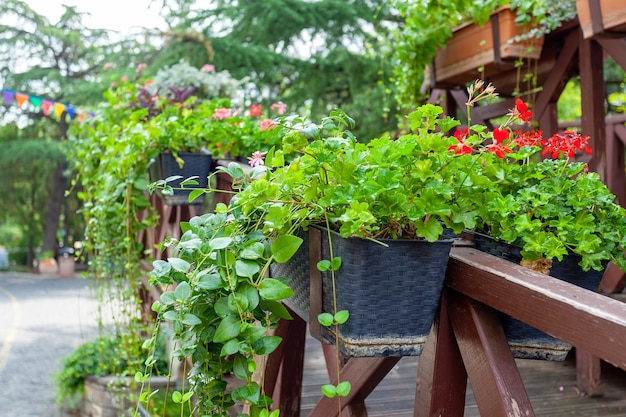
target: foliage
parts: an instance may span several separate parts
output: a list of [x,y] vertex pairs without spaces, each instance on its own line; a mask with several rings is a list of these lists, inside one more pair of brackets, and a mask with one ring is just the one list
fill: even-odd
[[[65,7],[57,22],[52,22],[31,8],[27,2],[20,0],[4,0],[0,12],[0,83],[2,87],[35,95],[77,107],[87,106],[101,100],[102,93],[109,85],[108,75],[113,73],[101,71],[107,62],[115,62],[122,71],[130,69],[129,64],[139,57],[149,60],[154,51],[153,39],[149,37],[134,39],[114,40],[106,30],[87,28],[83,23],[84,14],[80,13],[77,7]],[[34,234],[32,245],[42,245],[44,251],[55,251],[57,247],[57,235],[63,231],[60,226],[67,180],[63,174],[65,161],[55,158],[59,165],[44,173],[40,171],[37,180],[48,180],[47,189],[34,197],[38,206],[37,211],[44,211],[45,215],[33,214],[28,223],[38,222],[37,229],[43,229],[43,238]],[[64,140],[65,120],[57,118],[55,113],[46,117],[39,108],[27,105],[20,109],[16,106],[0,106],[0,118],[4,120],[0,129],[12,130],[7,124],[17,120],[21,126],[28,126],[30,139],[41,140],[40,148],[51,148],[50,141]],[[79,237],[83,231],[75,231],[74,235]],[[31,156],[35,160],[39,154],[34,152]],[[75,205],[75,200],[70,202],[69,208]]]
[[491,13],[499,7],[508,6],[517,13],[516,24],[530,26],[526,37],[538,37],[557,28],[565,21],[570,20],[576,16],[575,0],[485,0],[477,2],[470,0],[422,0],[409,2],[394,0],[393,5],[399,9],[406,22],[397,35],[394,59],[397,64],[393,71],[399,99],[403,107],[412,107],[421,96],[420,86],[424,78],[424,71],[436,55],[439,48],[444,48],[448,40],[452,37],[454,28],[462,23],[467,22],[483,25],[487,22]]
[[[457,233],[465,229],[487,231],[495,238],[520,245],[525,259],[560,258],[569,252],[581,255],[582,269],[601,268],[603,260],[611,260],[625,268],[626,214],[595,173],[587,173],[584,164],[570,161],[577,151],[589,152],[585,138],[572,131],[544,138],[536,131],[514,132],[512,122],[529,122],[533,115],[520,99],[503,124],[492,131],[477,124],[448,134],[460,122],[450,118],[440,118],[442,108],[432,105],[421,106],[406,118],[411,129],[394,140],[384,136],[361,144],[352,133],[353,120],[342,111],[334,111],[318,125],[297,116],[286,123],[282,149],[270,150],[263,164],[246,173],[236,162],[222,169],[232,177],[236,191],[228,206],[218,205],[216,211],[180,224],[184,233],[180,240],[163,242],[175,252],[167,261],[155,261],[150,281],[171,287],[154,306],[160,317],[174,327],[178,359],[190,359],[194,366],[189,375],[190,389],[179,394],[183,399],[198,395],[197,412],[224,416],[236,400],[251,404],[253,415],[267,406],[267,399],[251,375],[257,369],[253,355],[263,356],[274,350],[280,341],[270,333],[279,318],[287,318],[278,301],[293,294],[280,277],[267,278],[270,263],[287,261],[302,243],[295,231],[317,223],[336,230],[344,237],[437,240],[446,227]],[[479,82],[469,87],[468,120],[473,105],[495,94],[493,87]],[[347,320],[347,311],[320,315],[321,324],[335,326]],[[245,382],[243,388],[228,392],[223,376],[231,372]],[[350,384],[324,387],[325,396],[346,395]],[[334,271],[341,266],[340,258],[321,261],[317,268]],[[297,150],[301,155],[285,165],[283,154]],[[537,152],[555,159],[539,160]],[[152,184],[153,188],[164,186],[164,182]]]
[[169,100],[184,101],[178,99],[178,95],[182,92],[204,99],[224,97],[234,98],[238,96],[242,82],[233,78],[228,71],[224,71],[216,72],[213,66],[206,64],[200,69],[192,66],[186,61],[182,60],[178,63],[158,70],[147,89],[154,95],[161,95]]
[[0,168],[3,173],[3,180],[0,184],[0,192],[7,197],[0,201],[0,222],[10,222],[21,227],[21,234],[24,238],[24,246],[28,248],[27,265],[32,265],[37,249],[42,243],[46,213],[53,183],[53,174],[57,166],[65,161],[59,142],[37,138],[39,132],[46,132],[45,127],[41,123],[20,129],[16,124],[6,126],[0,135],[0,140],[3,150],[0,154]]
[[[173,354],[181,360],[190,359],[194,366],[189,375],[190,390],[179,395],[198,395],[197,410],[199,414],[224,415],[237,400],[252,406],[252,415],[266,407],[268,400],[251,376],[257,367],[253,357],[267,355],[277,347],[281,340],[269,332],[280,319],[290,318],[279,301],[292,295],[293,291],[279,278],[267,278],[270,263],[287,261],[303,242],[294,232],[312,223],[329,224],[346,236],[438,239],[443,230],[442,223],[458,232],[475,224],[475,209],[470,195],[455,192],[454,184],[460,184],[468,171],[448,148],[456,141],[435,130],[445,131],[459,123],[450,119],[438,119],[442,109],[429,105],[410,115],[410,121],[415,131],[396,140],[381,138],[365,144],[359,142],[350,131],[353,121],[341,111],[334,111],[318,125],[296,117],[285,123],[286,134],[282,149],[270,150],[266,159],[267,166],[257,166],[248,174],[235,162],[222,170],[232,176],[235,188],[240,189],[228,206],[218,205],[216,212],[203,215],[181,224],[183,234],[179,241],[164,242],[175,254],[166,261],[154,261],[151,283],[170,286],[155,307],[160,318],[172,324],[177,348]],[[224,376],[230,373],[245,381],[243,387],[228,392]],[[347,382],[334,387],[324,387],[328,395],[344,395],[350,389]],[[285,166],[284,154],[295,150],[302,154]],[[346,320],[345,312],[338,312],[330,321],[340,323]],[[341,261],[332,260],[331,267]],[[164,186],[156,182],[153,187]]]
[[392,98],[392,86],[388,80],[393,63],[387,57],[395,46],[389,42],[390,28],[397,24],[397,15],[391,12],[387,3],[356,0],[343,1],[327,0],[306,1],[300,0],[274,0],[266,2],[253,2],[237,0],[218,0],[208,5],[189,0],[163,0],[163,14],[171,27],[167,46],[153,63],[158,66],[171,65],[182,58],[199,67],[208,61],[218,68],[226,69],[238,79],[248,79],[244,106],[259,103],[266,107],[279,100],[285,102],[291,111],[301,114],[309,114],[317,120],[328,113],[329,109],[338,107],[348,109],[362,116],[355,128],[361,138],[368,139],[395,128],[395,102]]
[[[101,377],[113,375],[124,376],[132,376],[138,371],[142,369],[143,362],[140,357],[132,356],[123,348],[129,344],[121,339],[122,337],[101,337],[94,340],[81,344],[69,355],[62,360],[62,369],[54,377],[56,388],[57,400],[60,404],[68,402],[75,407],[76,401],[81,399],[84,394],[84,378],[90,375]],[[168,362],[165,352],[165,346],[161,337],[157,350],[156,370],[165,374],[168,372]],[[136,350],[140,350],[140,346],[136,346]]]
[[[601,181],[597,173],[588,172],[586,164],[573,161],[577,153],[592,153],[586,142],[590,139],[574,131],[558,132],[548,138],[538,131],[511,129],[511,122],[529,123],[533,115],[519,98],[502,126],[490,131],[483,126],[473,126],[455,133],[459,143],[450,149],[475,168],[464,185],[472,192],[481,208],[478,227],[496,239],[520,245],[526,261],[541,258],[562,260],[563,256],[572,253],[582,256],[580,264],[584,270],[602,269],[602,261],[610,260],[626,268],[626,258],[623,252],[626,242],[626,211],[615,202],[615,197]],[[468,116],[472,105],[494,93],[492,86],[483,89],[481,81],[469,87]]]

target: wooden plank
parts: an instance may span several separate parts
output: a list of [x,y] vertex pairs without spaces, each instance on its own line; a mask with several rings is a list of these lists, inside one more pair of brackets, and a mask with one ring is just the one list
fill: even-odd
[[578,386],[581,391],[590,396],[599,396],[602,394],[601,385],[601,364],[600,359],[581,349],[576,349],[577,381]]
[[451,288],[504,313],[508,314],[590,353],[622,369],[626,368],[626,304],[548,276],[537,273],[526,268],[470,248],[453,248],[447,272],[446,285]]
[[[339,415],[339,407],[343,408],[355,400],[357,403],[368,396],[393,367],[397,364],[401,357],[365,357],[361,358],[350,358],[341,371],[341,381],[350,381],[352,387],[348,396],[343,398],[329,398],[323,395],[309,415],[311,417],[335,417]],[[332,383],[336,385],[338,380],[334,379]]]
[[299,417],[301,405],[302,379],[304,364],[304,352],[306,337],[306,322],[290,310],[293,320],[287,321],[282,319],[278,328],[274,330],[273,334],[281,337],[283,341],[276,350],[266,357],[261,357],[256,360],[259,362],[258,369],[264,369],[264,374],[255,374],[255,380],[263,387],[265,394],[273,398],[274,403],[281,411],[281,415],[288,417]]
[[626,71],[626,39],[623,38],[619,39],[603,38],[597,40],[608,54]]
[[570,69],[574,65],[576,53],[580,42],[577,32],[573,31],[566,38],[562,49],[559,54],[553,69],[544,82],[542,91],[538,94],[533,111],[536,120],[542,120],[544,113],[549,110],[549,104],[557,101],[565,86],[563,80]]
[[530,417],[535,415],[531,404],[518,371],[496,311],[457,293],[451,293],[449,305],[450,318],[463,360],[481,415],[493,417],[525,416]]
[[623,271],[616,265],[610,262],[603,275],[600,285],[599,291],[604,294],[609,294],[622,292],[626,287],[626,273]]
[[597,94],[604,91],[603,67],[604,69],[603,51],[599,44],[594,40],[582,38],[582,32],[578,31],[580,44],[579,49],[579,58],[580,80],[582,100],[581,104],[583,117],[582,122],[582,133],[590,137],[590,145],[594,152],[588,167],[599,174],[601,179],[605,181],[607,175],[606,166],[605,123],[604,94]]
[[454,338],[448,315],[448,301],[447,290],[444,289],[438,313],[419,360],[415,400],[413,409],[414,417],[444,416],[453,417],[464,417],[465,404],[467,381],[467,375],[458,346]]

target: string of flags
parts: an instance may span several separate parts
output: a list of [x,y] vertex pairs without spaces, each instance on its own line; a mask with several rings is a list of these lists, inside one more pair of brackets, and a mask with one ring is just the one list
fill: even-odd
[[55,115],[59,118],[65,113],[70,120],[76,118],[81,121],[88,115],[93,116],[93,114],[83,109],[78,109],[74,106],[50,100],[40,97],[8,89],[2,88],[0,91],[4,100],[4,105],[11,105],[15,101],[18,107],[23,110],[27,108],[27,106],[31,106],[33,111],[42,111],[45,116]]

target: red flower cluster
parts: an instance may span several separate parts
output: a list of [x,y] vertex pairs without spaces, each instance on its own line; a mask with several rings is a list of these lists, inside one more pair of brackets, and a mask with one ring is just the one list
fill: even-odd
[[[515,102],[515,108],[508,113],[509,119],[501,126],[491,132],[492,143],[486,146],[487,150],[500,158],[505,158],[507,153],[513,152],[512,146],[522,147],[529,146],[542,148],[541,155],[557,159],[562,155],[568,158],[573,158],[578,150],[590,155],[592,151],[588,145],[589,137],[583,136],[574,130],[567,130],[561,133],[557,133],[548,139],[542,138],[542,131],[533,130],[523,132],[519,130],[513,134],[508,127],[513,121],[519,121],[530,124],[533,114],[528,109],[528,105],[518,98]],[[447,149],[456,154],[471,154],[474,150],[464,142],[470,131],[466,128],[455,132],[454,136],[459,143],[451,146]]]
[[555,134],[547,140],[542,140],[542,146],[544,147],[542,151],[542,156],[550,155],[552,159],[557,159],[562,154],[569,158],[573,158],[577,150],[583,151],[588,155],[592,153],[592,149],[588,145],[589,137],[580,135],[577,131],[571,131],[567,130],[562,133]]

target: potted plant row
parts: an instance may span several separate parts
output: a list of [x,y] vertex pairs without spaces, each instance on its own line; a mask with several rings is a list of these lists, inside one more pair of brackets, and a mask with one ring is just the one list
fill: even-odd
[[[178,356],[193,360],[190,392],[197,395],[201,412],[216,412],[238,401],[245,401],[258,411],[272,408],[251,375],[256,368],[254,357],[270,354],[280,342],[270,331],[279,319],[288,317],[281,300],[306,310],[306,305],[294,299],[309,291],[305,280],[314,274],[292,274],[281,268],[296,258],[299,265],[308,262],[322,274],[322,313],[318,318],[325,328],[323,336],[341,344],[348,355],[418,354],[420,342],[431,326],[452,242],[446,234],[470,230],[489,232],[494,239],[519,245],[524,261],[535,262],[542,258],[561,260],[569,254],[579,255],[580,270],[601,269],[606,260],[625,267],[626,214],[596,175],[587,171],[584,164],[571,161],[576,152],[589,152],[584,136],[572,132],[547,138],[531,130],[523,132],[513,129],[513,122],[529,122],[533,115],[522,101],[518,101],[501,127],[491,130],[479,125],[453,131],[460,121],[441,117],[440,106],[423,105],[407,117],[407,132],[394,140],[385,136],[362,144],[350,132],[353,120],[338,110],[318,124],[293,117],[286,126],[282,149],[272,151],[248,173],[235,163],[223,168],[239,188],[229,204],[180,225],[184,232],[180,240],[167,242],[176,255],[168,260],[155,262],[151,278],[157,284],[177,286],[163,295],[156,308],[163,319],[172,322],[180,347]],[[413,271],[427,262],[419,256],[425,249],[416,249],[411,241],[441,246],[436,255],[426,257],[441,263],[426,280],[436,290],[427,290],[417,282],[425,273]],[[493,87],[479,82],[469,87],[468,117],[472,106],[495,93]],[[393,257],[396,242],[405,258],[394,261],[400,269],[405,262],[411,270],[377,269],[380,259]],[[416,298],[426,292],[435,302],[428,312],[418,312]],[[229,392],[224,376],[231,372],[245,381],[243,386]],[[301,155],[285,165],[284,154],[297,150]],[[399,301],[385,302],[388,292],[403,293]],[[360,294],[352,300],[350,292],[371,289],[375,295]],[[306,245],[322,252],[316,259],[307,254]],[[354,247],[366,248],[365,255],[356,253]],[[415,324],[427,316],[422,329]],[[387,347],[376,341],[388,337]],[[365,264],[365,272],[354,269]],[[548,160],[536,155],[540,150]],[[368,324],[380,320],[375,327]]]

